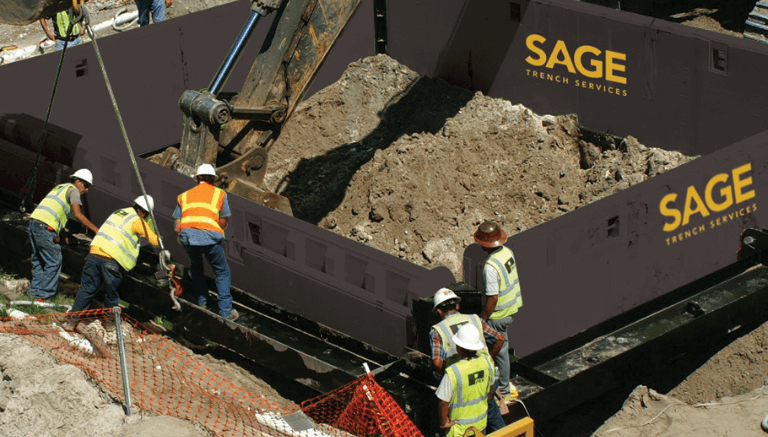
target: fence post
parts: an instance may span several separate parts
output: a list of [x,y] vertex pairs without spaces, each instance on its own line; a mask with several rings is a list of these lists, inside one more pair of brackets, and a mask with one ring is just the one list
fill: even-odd
[[117,306],[113,307],[113,312],[117,337],[119,353],[123,387],[125,395],[125,412],[127,416],[132,416],[132,407],[131,409],[132,402],[130,392],[130,385],[128,381],[127,363],[126,363],[124,342],[123,333],[121,325],[121,309]]

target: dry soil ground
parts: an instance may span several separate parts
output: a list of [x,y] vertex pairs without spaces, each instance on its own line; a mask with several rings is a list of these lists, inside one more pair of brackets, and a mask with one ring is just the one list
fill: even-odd
[[[297,217],[426,267],[446,265],[461,279],[460,254],[471,241],[472,232],[480,221],[491,217],[513,233],[524,230],[686,162],[692,158],[642,145],[642,132],[623,140],[581,131],[576,116],[539,115],[522,106],[450,86],[440,80],[422,77],[385,55],[353,62],[338,82],[312,97],[298,107],[271,153],[269,187],[290,198]],[[700,434],[727,435],[728,431],[716,431],[719,423],[743,426],[753,431],[763,417],[762,389],[768,365],[763,352],[767,327],[762,327],[727,348],[665,397],[642,387],[628,398],[625,407],[599,430],[600,435],[689,435],[674,426],[687,423]],[[90,395],[80,393],[88,384],[56,384],[55,398],[92,399],[76,405],[82,415],[71,420],[56,402],[38,402],[40,388],[36,379],[21,372],[39,362],[46,364],[35,373],[59,367],[15,338],[3,338],[1,351],[26,350],[23,354],[0,353],[0,369],[13,369],[1,389],[13,388],[12,402],[0,394],[0,435],[71,435],[56,426],[64,422],[74,434],[75,429],[96,430],[92,427],[74,428],[102,413],[116,424],[112,434],[89,435],[151,435],[131,428],[169,419],[140,416],[126,421],[112,411],[116,405],[90,384]],[[257,393],[267,388],[235,366],[212,362],[245,386]],[[214,4],[219,2],[176,0],[169,13]],[[105,2],[93,1],[92,7],[103,7],[104,16],[114,15]],[[77,370],[70,367],[61,381],[76,381]],[[722,401],[739,403],[733,406],[690,406]],[[35,44],[41,33],[32,25],[28,30]],[[15,37],[0,28],[0,40]],[[19,420],[23,412],[37,420]]]

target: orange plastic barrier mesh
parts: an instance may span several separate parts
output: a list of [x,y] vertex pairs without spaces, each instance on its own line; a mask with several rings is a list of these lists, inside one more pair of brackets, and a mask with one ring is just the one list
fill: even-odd
[[[217,436],[349,436],[348,432],[360,436],[421,436],[418,430],[386,391],[369,376],[302,404],[302,410],[321,425],[310,431],[295,432],[281,417],[300,411],[299,407],[283,408],[265,398],[243,390],[212,371],[164,337],[143,329],[136,320],[123,314],[121,320],[132,406],[143,410],[197,422]],[[111,309],[61,314],[29,315],[21,319],[10,317],[0,318],[0,332],[21,335],[30,342],[46,350],[56,359],[79,367],[101,385],[103,389],[124,404],[125,400],[114,316]],[[63,329],[63,322],[78,320],[75,332]]]
[[418,437],[423,435],[394,400],[389,393],[377,384],[372,375],[367,374],[361,378],[335,390],[302,403],[301,407],[305,414],[310,417],[316,422],[328,424],[338,429],[360,436],[372,437],[377,436]]

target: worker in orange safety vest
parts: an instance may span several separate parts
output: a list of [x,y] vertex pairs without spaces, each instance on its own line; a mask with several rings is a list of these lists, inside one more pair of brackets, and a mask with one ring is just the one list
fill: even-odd
[[190,259],[190,275],[197,304],[203,307],[207,304],[208,290],[205,282],[203,258],[207,259],[215,273],[218,298],[219,314],[223,317],[234,322],[239,316],[238,312],[232,308],[232,299],[230,290],[231,278],[230,271],[222,244],[225,235],[224,230],[227,226],[231,215],[225,191],[214,186],[216,175],[214,167],[208,163],[199,166],[194,177],[198,185],[178,196],[178,203],[173,215],[175,220],[174,227],[180,243],[184,248]]

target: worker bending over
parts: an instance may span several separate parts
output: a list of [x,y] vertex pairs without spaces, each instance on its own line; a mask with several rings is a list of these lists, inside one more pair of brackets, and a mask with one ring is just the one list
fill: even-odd
[[63,261],[62,250],[58,243],[60,239],[60,233],[69,219],[75,219],[97,234],[98,229],[82,212],[82,198],[92,185],[93,179],[91,172],[86,169],[80,169],[70,176],[70,182],[58,185],[51,190],[32,213],[28,229],[32,250],[31,260],[32,268],[32,278],[28,292],[29,297],[42,301],[46,301],[54,297],[58,289],[58,283]]
[[499,369],[499,378],[500,390],[506,402],[511,402],[519,395],[510,380],[510,348],[514,355],[514,349],[509,347],[508,326],[512,321],[512,317],[522,305],[522,300],[515,259],[512,251],[503,245],[507,240],[507,235],[499,225],[493,222],[485,221],[479,227],[474,235],[474,239],[490,257],[485,263],[483,272],[487,297],[483,317],[490,325],[505,337],[505,342],[496,358],[496,363]]
[[231,213],[229,207],[226,192],[214,186],[216,176],[215,169],[209,164],[204,164],[198,167],[195,178],[199,185],[178,196],[178,203],[173,215],[174,219],[174,229],[190,260],[190,274],[197,304],[204,307],[207,303],[208,289],[205,283],[203,257],[207,259],[215,273],[218,297],[219,315],[232,321],[239,317],[238,312],[232,308],[232,299],[230,289],[231,280],[230,271],[222,244]]
[[[436,292],[433,302],[433,311],[440,315],[442,321],[432,326],[430,333],[433,367],[442,377],[445,369],[461,359],[457,352],[457,348],[452,337],[462,326],[470,324],[484,334],[482,339],[485,347],[479,352],[489,356],[493,362],[505,342],[504,336],[495,330],[477,315],[473,314],[463,314],[459,312],[461,298],[448,288],[442,288]],[[498,403],[492,397],[488,407],[488,417],[487,432],[491,433],[505,426]],[[495,380],[492,392],[496,392],[497,385]],[[488,350],[488,343],[492,345]]]
[[[140,237],[146,238],[152,245],[159,246],[159,240],[152,222],[147,220],[154,205],[153,198],[148,195],[136,197],[133,207],[123,208],[110,215],[101,227],[92,242],[90,252],[86,259],[82,275],[81,284],[71,311],[75,312],[89,309],[93,298],[103,283],[105,287],[105,297],[104,306],[109,309],[118,306],[119,302],[118,290],[124,274],[135,267],[140,249]],[[64,322],[64,329],[74,330],[77,321]]]
[[460,360],[448,367],[436,391],[438,399],[438,411],[441,429],[446,430],[447,437],[462,437],[468,428],[473,426],[485,434],[489,402],[491,402],[494,373],[494,366],[489,356],[478,352],[485,348],[480,332],[472,323],[466,323],[451,337]]

